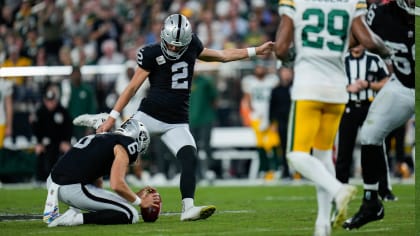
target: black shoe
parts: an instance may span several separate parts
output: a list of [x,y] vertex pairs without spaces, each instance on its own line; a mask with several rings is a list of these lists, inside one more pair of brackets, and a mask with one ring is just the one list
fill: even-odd
[[388,192],[382,193],[379,194],[382,200],[385,201],[397,201],[398,199],[399,198],[395,196],[391,191],[386,191]]
[[372,221],[383,219],[384,215],[384,208],[381,202],[378,200],[377,202],[373,203],[368,203],[364,201],[361,206],[359,210],[353,217],[346,220],[343,225],[343,228],[347,230],[357,229],[366,224]]

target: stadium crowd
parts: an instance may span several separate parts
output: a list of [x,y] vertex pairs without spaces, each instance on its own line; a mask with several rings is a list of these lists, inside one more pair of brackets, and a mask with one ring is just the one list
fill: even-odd
[[[72,119],[81,114],[90,113],[109,112],[115,102],[119,92],[118,85],[126,83],[130,76],[130,71],[135,65],[137,49],[144,45],[159,42],[163,20],[172,13],[180,13],[188,17],[193,29],[206,47],[213,49],[253,47],[270,40],[274,41],[279,20],[278,11],[278,1],[270,0],[173,0],[159,0],[153,1],[140,0],[0,0],[0,67],[31,66],[72,66],[75,72],[70,76],[5,77],[13,83],[13,125],[11,139],[12,145],[16,145],[16,137],[23,136],[30,140],[33,136],[31,121],[40,106],[49,86],[56,83],[60,88],[60,102],[68,111]],[[246,74],[252,74],[252,68],[243,68],[237,63],[230,63],[225,65],[221,65],[217,71],[205,72],[205,75],[215,78],[218,94],[214,126],[239,126],[243,125],[239,110],[242,95],[241,80]],[[79,69],[85,65],[111,65],[122,64],[128,67],[126,73],[88,76],[81,75]],[[95,130],[91,129],[80,130],[80,127],[73,127],[73,141]],[[275,72],[275,62],[274,58],[266,58],[270,69]],[[149,166],[156,173],[166,168],[159,165]],[[23,180],[16,176],[12,178],[1,176],[1,181]],[[124,114],[126,118],[136,110],[131,110]],[[154,149],[163,149],[159,145]],[[133,105],[133,109],[137,109],[137,105]]]

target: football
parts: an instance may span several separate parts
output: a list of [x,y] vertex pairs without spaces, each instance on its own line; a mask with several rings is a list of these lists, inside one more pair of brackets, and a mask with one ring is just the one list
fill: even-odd
[[155,222],[158,218],[161,211],[162,205],[162,201],[160,195],[157,191],[147,191],[150,193],[154,193],[154,192],[158,193],[159,199],[159,206],[157,207],[149,207],[147,208],[141,207],[141,214],[144,222]]

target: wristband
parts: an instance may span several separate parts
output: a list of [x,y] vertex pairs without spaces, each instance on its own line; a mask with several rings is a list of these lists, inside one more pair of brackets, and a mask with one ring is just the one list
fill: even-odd
[[370,89],[371,87],[371,83],[368,79],[367,81],[368,83],[367,88]]
[[141,204],[141,200],[139,196],[136,196],[136,197],[135,201],[134,201],[130,204],[135,205],[137,206]]
[[254,47],[249,47],[248,49],[247,47],[247,52],[249,57],[253,57],[256,56],[256,48]]
[[109,115],[111,117],[115,119],[116,119],[120,116],[120,112],[116,111],[117,110],[112,110]]

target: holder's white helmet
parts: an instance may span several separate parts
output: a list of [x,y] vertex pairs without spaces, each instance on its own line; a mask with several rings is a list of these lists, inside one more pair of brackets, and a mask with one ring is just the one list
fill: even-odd
[[403,9],[406,10],[409,14],[414,15],[415,9],[415,4],[413,0],[396,0],[398,6]]
[[150,141],[150,136],[148,131],[144,125],[144,124],[137,120],[131,118],[124,122],[115,132],[119,133],[125,136],[131,137],[136,140],[137,144],[138,144],[137,148],[137,152],[141,153],[139,154],[143,154],[147,151]]
[[[161,48],[164,55],[167,59],[172,60],[176,60],[180,58],[184,54],[188,47],[191,41],[192,37],[192,30],[191,25],[187,18],[180,14],[174,14],[169,16],[165,19],[163,27],[161,31]],[[178,51],[172,51],[168,49],[168,45],[172,45],[177,47]]]

